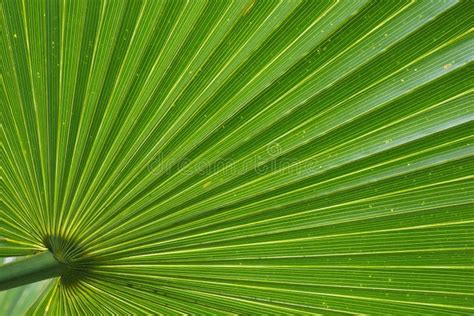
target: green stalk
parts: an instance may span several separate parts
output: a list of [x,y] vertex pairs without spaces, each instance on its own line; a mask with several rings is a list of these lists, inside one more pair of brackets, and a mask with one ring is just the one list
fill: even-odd
[[43,280],[60,276],[64,271],[65,265],[56,260],[52,253],[50,251],[46,251],[39,254],[27,257],[27,258],[6,264],[0,266],[0,291]]

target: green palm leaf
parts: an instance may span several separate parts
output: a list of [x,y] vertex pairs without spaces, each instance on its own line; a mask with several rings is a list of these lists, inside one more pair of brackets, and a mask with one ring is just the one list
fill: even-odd
[[[1,94],[1,206],[0,257],[52,252],[57,279],[0,292],[3,313],[10,314],[104,314],[342,314],[454,315],[474,313],[474,259],[473,61],[473,1],[291,1],[112,1],[6,0],[1,2],[2,55]],[[41,255],[17,262],[15,267],[35,267],[34,279],[49,278],[38,259]],[[0,267],[2,288],[11,288],[6,270],[27,274],[29,269]]]

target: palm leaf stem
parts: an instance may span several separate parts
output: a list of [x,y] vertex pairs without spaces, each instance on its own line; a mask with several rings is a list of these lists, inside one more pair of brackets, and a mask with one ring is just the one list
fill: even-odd
[[5,264],[0,266],[0,291],[39,281],[60,276],[66,268],[66,265],[57,260],[49,250],[29,257],[24,259]]

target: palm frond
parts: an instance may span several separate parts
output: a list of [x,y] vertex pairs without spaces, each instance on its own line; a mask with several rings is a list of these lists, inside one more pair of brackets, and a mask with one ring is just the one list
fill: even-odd
[[[0,256],[9,257],[49,251],[73,271],[59,278],[35,287],[35,300],[28,313],[60,315],[77,314],[300,314],[449,315],[474,313],[474,165],[472,140],[474,127],[473,62],[473,1],[336,1],[283,0],[279,1],[113,1],[5,0],[0,3],[2,37],[1,142],[1,207]],[[20,288],[1,293],[2,297],[18,295]]]

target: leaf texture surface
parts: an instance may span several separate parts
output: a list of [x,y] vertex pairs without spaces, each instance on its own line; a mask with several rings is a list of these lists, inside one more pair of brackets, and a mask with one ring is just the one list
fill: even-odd
[[[1,198],[0,257],[27,255],[48,249],[73,267],[73,278],[60,278],[35,286],[35,300],[27,314],[76,315],[91,314],[306,315],[468,315],[474,313],[474,188],[473,1],[364,1],[296,0],[266,1],[185,1],[5,0],[1,2]],[[20,302],[18,289],[1,293],[0,302]]]

